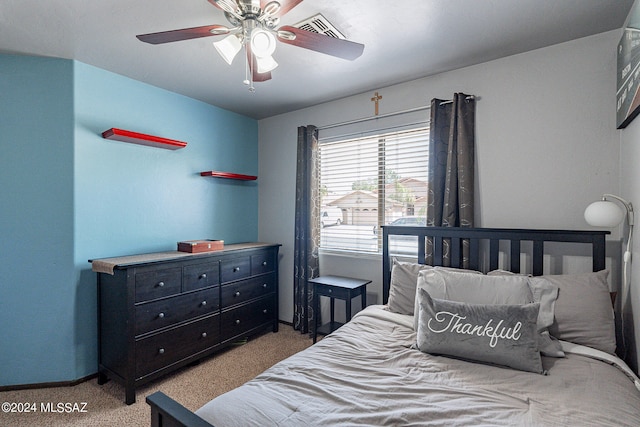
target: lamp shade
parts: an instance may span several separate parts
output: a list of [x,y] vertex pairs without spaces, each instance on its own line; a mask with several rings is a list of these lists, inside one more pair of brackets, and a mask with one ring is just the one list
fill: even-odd
[[230,65],[235,57],[242,47],[240,41],[236,35],[230,35],[225,38],[219,41],[212,43],[218,52],[226,62]]
[[592,203],[585,209],[584,216],[587,223],[593,226],[606,227],[614,227],[620,224],[624,217],[624,213],[617,204],[606,200],[598,201]]

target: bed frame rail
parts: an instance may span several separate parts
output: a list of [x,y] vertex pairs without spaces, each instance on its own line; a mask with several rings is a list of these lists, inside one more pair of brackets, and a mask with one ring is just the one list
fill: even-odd
[[177,402],[161,392],[156,392],[146,397],[146,401],[151,407],[151,427],[215,427],[201,418]]
[[383,304],[388,302],[391,273],[390,237],[395,236],[417,236],[418,240],[417,254],[418,262],[424,264],[426,259],[427,240],[432,241],[432,265],[444,266],[445,253],[448,252],[449,266],[457,268],[463,268],[463,240],[468,242],[468,269],[482,270],[481,255],[487,246],[488,267],[489,271],[499,268],[500,242],[507,242],[509,246],[509,270],[515,273],[521,273],[520,257],[521,253],[528,253],[522,249],[522,242],[532,242],[532,275],[542,275],[544,264],[544,246],[546,242],[562,242],[590,244],[592,248],[592,271],[599,271],[605,268],[605,237],[609,231],[543,230],[492,228],[432,227],[410,226],[383,226]]

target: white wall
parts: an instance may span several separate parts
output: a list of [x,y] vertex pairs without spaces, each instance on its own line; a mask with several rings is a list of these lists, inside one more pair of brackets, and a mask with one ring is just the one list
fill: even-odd
[[[636,212],[640,203],[640,169],[638,165],[640,161],[640,116],[630,123],[628,127],[620,131],[621,189],[619,195],[634,204]],[[640,249],[640,239],[636,237],[632,247],[631,285],[628,299],[632,308],[627,310],[626,314],[628,329],[628,341],[636,344],[632,348],[633,352],[631,356],[636,363],[635,367],[640,366],[640,351],[638,351],[640,340],[640,326],[637,325],[640,318],[640,270],[640,257],[638,253]],[[640,217],[636,215],[636,224],[640,221]]]
[[[261,240],[283,243],[280,269],[280,319],[291,323],[293,314],[292,288],[297,126],[311,124],[321,126],[373,115],[373,104],[370,100],[376,90],[382,95],[380,114],[426,105],[433,97],[449,99],[455,91],[478,95],[476,134],[477,181],[479,204],[475,207],[479,217],[476,226],[571,229],[589,228],[583,218],[584,208],[602,194],[619,191],[619,131],[615,130],[616,48],[621,31],[613,31],[514,56],[385,88],[374,88],[369,92],[259,121],[259,236]],[[326,256],[321,258],[321,273],[342,274],[374,280],[369,289],[381,296],[381,263],[379,257],[339,259]],[[640,159],[640,147],[635,143],[634,159]],[[640,308],[640,295],[635,294],[636,306]],[[640,191],[640,185],[634,189],[636,196]]]

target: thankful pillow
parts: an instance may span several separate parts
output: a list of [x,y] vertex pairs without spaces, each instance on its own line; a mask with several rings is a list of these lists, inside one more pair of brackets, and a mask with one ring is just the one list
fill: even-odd
[[428,292],[423,289],[418,289],[419,305],[419,321],[417,333],[417,348],[426,353],[445,355],[509,367],[520,370],[537,373],[544,373],[537,343],[537,322],[539,303],[520,305],[489,305],[469,304],[431,298]]

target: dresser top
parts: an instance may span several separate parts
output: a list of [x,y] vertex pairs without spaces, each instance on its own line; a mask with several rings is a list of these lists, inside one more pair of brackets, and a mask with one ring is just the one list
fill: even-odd
[[116,257],[89,260],[92,264],[92,270],[99,273],[114,274],[114,269],[121,269],[139,265],[152,263],[178,260],[188,258],[195,258],[208,257],[214,255],[218,255],[245,249],[254,249],[266,247],[277,247],[281,244],[251,242],[249,243],[241,243],[225,245],[224,249],[215,251],[192,253],[176,251],[169,251],[140,254]]

